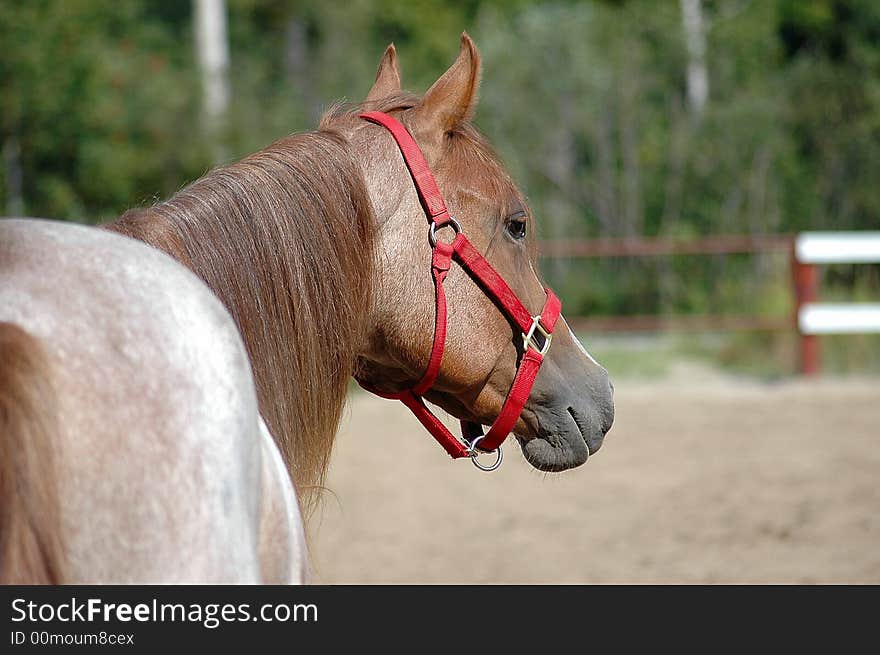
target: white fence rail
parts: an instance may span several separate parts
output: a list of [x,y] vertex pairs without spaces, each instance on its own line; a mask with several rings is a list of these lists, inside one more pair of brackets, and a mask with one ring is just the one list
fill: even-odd
[[852,334],[875,333],[880,332],[880,303],[807,303],[801,307],[798,318],[799,331],[804,334]]
[[796,237],[794,245],[794,260],[797,301],[797,325],[802,336],[801,359],[801,370],[808,375],[819,371],[819,356],[818,335],[839,334],[880,333],[880,303],[820,303],[817,265],[880,263],[880,232],[865,231],[861,232],[804,232]]
[[866,232],[807,232],[797,235],[795,243],[795,255],[798,261],[805,264],[858,263],[880,263],[880,232]]

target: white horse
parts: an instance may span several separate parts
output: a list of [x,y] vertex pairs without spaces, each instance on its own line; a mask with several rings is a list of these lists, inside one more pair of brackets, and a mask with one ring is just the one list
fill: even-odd
[[106,231],[71,224],[32,220],[0,220],[0,479],[0,536],[0,582],[146,583],[298,583],[308,579],[308,561],[299,506],[280,454],[259,414],[250,364],[235,323],[215,295],[194,275],[168,256],[137,241]]

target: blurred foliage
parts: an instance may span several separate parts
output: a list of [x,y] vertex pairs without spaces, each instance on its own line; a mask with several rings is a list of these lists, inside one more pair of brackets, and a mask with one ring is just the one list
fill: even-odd
[[[874,0],[701,0],[709,90],[706,108],[697,115],[687,102],[687,50],[680,3],[672,0],[509,0],[355,0],[319,3],[302,0],[227,0],[232,98],[219,151],[235,159],[291,132],[314,128],[321,113],[336,101],[359,102],[370,87],[384,46],[396,42],[407,89],[421,93],[454,60],[463,28],[473,36],[483,56],[484,80],[476,122],[491,139],[530,201],[545,238],[777,233],[811,229],[878,229],[880,219],[880,4]],[[5,0],[0,5],[0,136],[5,174],[0,175],[0,210],[88,222],[106,221],[130,207],[169,195],[210,168],[217,150],[200,119],[201,90],[195,58],[191,3],[177,0]],[[602,314],[698,311],[745,313],[758,308],[778,315],[789,311],[787,264],[776,257],[680,258],[602,262],[555,259],[544,263],[545,275],[565,296],[569,313]],[[856,285],[877,291],[876,268]],[[831,271],[829,284],[853,284],[853,278]],[[12,186],[20,176],[20,195]]]

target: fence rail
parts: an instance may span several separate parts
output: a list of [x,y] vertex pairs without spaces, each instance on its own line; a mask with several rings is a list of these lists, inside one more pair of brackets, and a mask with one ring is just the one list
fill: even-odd
[[880,263],[880,232],[806,232],[798,235],[793,246],[792,265],[795,284],[796,314],[797,328],[800,334],[800,369],[809,376],[820,372],[821,360],[819,336],[825,334],[848,334],[880,332],[880,304],[866,303],[819,303],[819,279],[818,266],[837,263],[857,264]]
[[795,238],[791,235],[760,235],[758,236],[716,236],[693,239],[651,238],[600,239],[592,240],[549,240],[541,242],[540,249],[542,256],[550,258],[601,258],[624,257],[645,257],[683,255],[743,254],[766,252],[786,252],[791,250]]
[[880,303],[819,303],[819,265],[838,263],[880,263],[880,232],[806,232],[795,235],[767,235],[749,236],[721,235],[695,239],[645,238],[545,241],[539,246],[543,258],[583,258],[664,257],[682,255],[701,256],[731,254],[753,254],[770,252],[789,253],[795,316],[788,318],[750,314],[726,315],[662,315],[569,317],[571,324],[577,329],[588,331],[629,331],[768,330],[794,329],[799,335],[799,370],[808,376],[820,371],[819,334],[845,334],[880,332]]

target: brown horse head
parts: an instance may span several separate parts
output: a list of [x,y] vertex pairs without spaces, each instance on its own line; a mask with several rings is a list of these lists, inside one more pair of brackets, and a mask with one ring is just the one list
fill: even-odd
[[[402,93],[395,46],[388,47],[363,108],[390,113],[406,126],[423,151],[450,210],[471,242],[502,276],[532,314],[539,314],[547,296],[535,269],[535,220],[524,198],[487,143],[469,122],[476,105],[480,74],[479,54],[470,38],[463,33],[459,57],[421,98]],[[431,352],[435,318],[434,290],[429,268],[430,252],[425,215],[409,172],[394,141],[384,129],[348,115],[349,123],[332,125],[346,134],[358,153],[375,216],[377,264],[367,336],[359,352],[357,380],[390,394],[413,386],[422,376]],[[514,432],[528,461],[539,470],[560,471],[583,464],[600,446],[613,421],[612,389],[606,370],[587,353],[561,318],[550,348]],[[449,311],[446,346],[438,379],[426,398],[458,418],[489,425],[497,418],[523,353],[522,336],[467,273],[453,264],[445,285]],[[440,239],[451,237],[451,229],[440,232]]]

